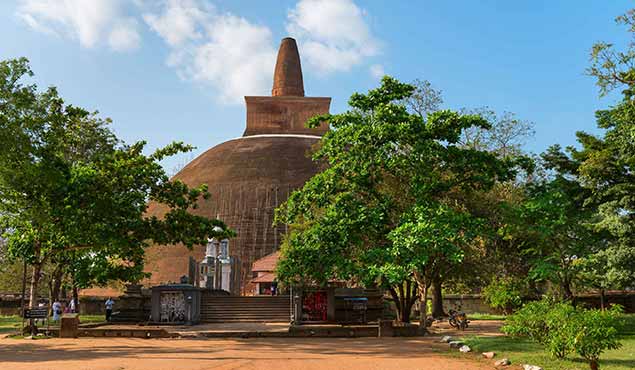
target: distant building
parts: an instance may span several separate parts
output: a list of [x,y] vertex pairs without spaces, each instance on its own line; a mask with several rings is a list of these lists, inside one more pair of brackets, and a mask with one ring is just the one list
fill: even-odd
[[276,280],[275,269],[280,255],[278,251],[273,253],[255,261],[252,265],[252,272],[254,277],[251,281],[254,286],[253,295],[270,295],[272,284]]
[[[191,186],[207,184],[212,196],[207,200],[202,200],[194,213],[221,219],[237,232],[237,237],[230,239],[230,255],[238,263],[233,273],[237,274],[238,284],[232,284],[232,294],[251,294],[254,288],[252,266],[255,261],[278,250],[285,228],[272,226],[275,208],[285,201],[291,192],[300,187],[318,171],[318,167],[308,156],[311,149],[328,129],[327,123],[315,129],[305,128],[305,122],[314,115],[328,113],[331,99],[327,97],[305,97],[300,59],[295,39],[285,38],[281,43],[275,68],[272,96],[246,96],[246,128],[242,137],[225,142],[210,149],[191,162],[173,177]],[[146,253],[146,271],[153,274],[145,285],[154,285],[178,281],[180,276],[187,275],[189,258],[193,256],[196,261],[204,260],[206,246],[197,246],[191,252],[183,246],[156,246],[149,247]],[[148,210],[149,215],[160,216],[166,212],[162,205],[151,203]]]

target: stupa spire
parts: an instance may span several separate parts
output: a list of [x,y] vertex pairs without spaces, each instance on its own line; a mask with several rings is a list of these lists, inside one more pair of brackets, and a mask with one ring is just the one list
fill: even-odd
[[272,96],[297,96],[304,97],[303,79],[299,54],[297,45],[295,39],[288,37],[282,39],[278,53],[277,60],[275,68],[272,92]]

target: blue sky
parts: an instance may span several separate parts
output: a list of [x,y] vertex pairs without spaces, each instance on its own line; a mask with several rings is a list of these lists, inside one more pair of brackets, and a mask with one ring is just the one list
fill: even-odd
[[342,112],[351,93],[375,87],[382,71],[403,80],[426,79],[443,92],[446,107],[455,109],[487,106],[499,112],[510,111],[535,124],[536,134],[525,147],[537,153],[554,143],[575,144],[574,131],[582,130],[596,132],[593,111],[614,104],[616,95],[600,99],[593,79],[584,74],[592,44],[601,40],[622,44],[629,40],[626,30],[612,21],[634,4],[625,0],[595,1],[507,1],[503,0],[425,1],[296,0],[292,1],[200,0],[26,0],[0,2],[0,59],[24,56],[30,59],[39,86],[56,85],[68,102],[93,110],[113,119],[115,132],[127,142],[147,140],[151,149],[179,140],[197,146],[196,152],[167,160],[164,165],[169,171],[220,142],[242,135],[246,121],[242,95],[269,94],[275,54],[280,39],[290,34],[299,40],[307,96],[332,96],[332,112]]

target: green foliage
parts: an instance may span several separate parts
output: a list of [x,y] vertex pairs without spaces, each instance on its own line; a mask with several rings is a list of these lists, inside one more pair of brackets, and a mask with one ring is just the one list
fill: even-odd
[[[195,208],[198,200],[209,196],[206,186],[190,188],[180,181],[170,181],[159,161],[167,156],[192,149],[181,143],[174,143],[149,155],[144,154],[145,142],[123,145],[108,128],[110,120],[99,118],[97,112],[92,113],[65,103],[54,87],[40,93],[36,86],[22,84],[22,80],[32,75],[27,59],[0,61],[0,145],[3,149],[0,153],[0,228],[10,256],[27,260],[33,267],[32,290],[37,288],[41,267],[48,261],[65,267],[80,288],[114,279],[137,280],[142,277],[144,247],[151,243],[167,244],[182,243],[188,247],[206,243],[208,237],[233,235],[221,221],[194,215],[188,211]],[[166,210],[164,218],[148,217],[146,213],[149,200],[159,204]],[[221,233],[214,229],[221,226]]]
[[620,348],[622,344],[619,339],[619,330],[623,327],[624,323],[621,317],[622,309],[620,306],[613,306],[611,309],[603,311],[597,310],[585,310],[581,312],[576,316],[577,324],[577,333],[575,334],[573,346],[577,354],[587,360],[593,369],[593,364],[597,365],[601,354],[607,350]]
[[496,277],[482,290],[482,296],[489,305],[493,308],[504,312],[509,313],[522,305],[522,294],[521,287],[519,282],[509,277],[500,278]]
[[519,310],[512,315],[507,317],[505,324],[502,329],[503,332],[512,336],[521,336],[530,338],[539,343],[545,343],[548,337],[548,329],[546,321],[546,316],[554,303],[548,300],[528,302]]
[[324,165],[324,170],[308,181],[303,188],[293,193],[276,212],[276,221],[292,225],[282,248],[277,273],[280,278],[290,284],[324,284],[333,279],[349,281],[354,284],[377,285],[390,288],[394,298],[407,281],[416,280],[421,295],[429,285],[431,277],[458,263],[463,258],[465,245],[475,241],[482,225],[466,210],[457,194],[468,193],[490,188],[500,179],[513,177],[512,163],[485,152],[463,148],[458,143],[462,131],[470,126],[489,127],[489,123],[477,115],[463,115],[447,110],[435,111],[424,117],[418,113],[411,113],[404,103],[416,88],[385,76],[380,87],[365,94],[354,94],[350,99],[351,110],[341,114],[314,117],[307,123],[311,127],[327,120],[333,129],[324,135],[313,157]]
[[[510,359],[512,363],[521,364],[539,364],[543,369],[556,370],[589,370],[589,366],[580,356],[572,356],[562,359],[556,358],[547,352],[543,346],[527,337],[511,336],[506,335],[496,336],[488,335],[484,336],[471,336],[464,338],[465,343],[470,346],[475,353],[494,351],[497,357]],[[601,355],[602,370],[631,370],[635,368],[635,359],[633,355],[635,351],[635,314],[625,314],[620,317],[627,324],[624,328],[619,329],[620,341],[624,346],[619,349],[608,350]],[[448,352],[451,356],[455,356],[454,352]]]
[[614,306],[609,310],[605,311],[576,308],[567,303],[555,303],[547,298],[543,300],[529,303],[512,315],[507,318],[505,326],[501,329],[508,335],[527,337],[543,345],[552,356],[561,359],[574,351],[591,363],[597,364],[599,357],[605,350],[619,348],[620,344],[618,333],[623,324],[621,317],[622,310],[620,306]]
[[[592,193],[587,202],[597,205],[599,218],[594,224],[595,229],[610,233],[612,239],[610,244],[584,264],[589,276],[588,282],[595,288],[622,288],[635,285],[635,216],[635,177],[632,172],[635,165],[635,51],[633,43],[628,44],[628,50],[618,52],[611,43],[601,42],[594,45],[591,55],[592,65],[587,72],[596,78],[602,95],[616,88],[622,88],[623,100],[611,108],[596,112],[597,125],[603,130],[603,138],[581,132],[577,132],[578,142],[583,146],[581,150],[569,149],[573,158],[580,163],[579,172],[581,183]],[[617,22],[626,26],[632,36],[635,32],[635,10],[631,9],[625,14],[617,18]]]
[[302,189],[292,194],[287,201],[277,212],[277,221],[292,224],[291,232],[282,249],[282,260],[278,266],[278,274],[283,279],[297,284],[303,281],[323,283],[334,278],[369,283],[400,284],[417,270],[433,265],[432,259],[461,260],[461,243],[473,233],[466,232],[475,225],[459,205],[448,198],[453,190],[489,187],[500,177],[510,176],[509,165],[484,152],[459,148],[456,144],[464,128],[473,126],[488,127],[488,123],[478,116],[464,115],[449,111],[438,111],[430,114],[425,121],[419,114],[412,114],[399,102],[411,95],[414,88],[386,76],[379,88],[364,94],[354,94],[350,100],[351,110],[341,114],[316,117],[309,121],[310,126],[327,120],[333,129],[325,134],[313,158],[327,164],[326,169],[308,181]]

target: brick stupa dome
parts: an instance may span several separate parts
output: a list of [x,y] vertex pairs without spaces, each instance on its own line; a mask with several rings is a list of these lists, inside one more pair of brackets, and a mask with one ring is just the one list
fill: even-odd
[[[292,38],[284,38],[281,43],[275,68],[272,96],[263,97],[245,96],[247,123],[242,137],[225,142],[210,149],[191,162],[173,177],[191,186],[207,184],[212,196],[207,200],[201,200],[195,213],[222,220],[238,234],[230,240],[230,254],[240,260],[240,291],[234,290],[234,294],[245,293],[252,278],[251,263],[276,251],[286,230],[282,227],[273,228],[272,223],[275,208],[288,198],[290,193],[301,186],[318,171],[317,165],[309,158],[308,153],[328,129],[326,124],[314,129],[305,128],[305,121],[314,115],[329,113],[330,97],[304,97],[304,91],[300,59],[296,43]],[[153,274],[146,284],[151,285],[178,281],[181,276],[188,274],[188,262],[191,255],[197,262],[202,260],[205,254],[205,246],[197,246],[191,251],[183,246],[151,246],[146,253],[146,271]],[[166,210],[156,204],[150,204],[148,214],[161,216]]]

